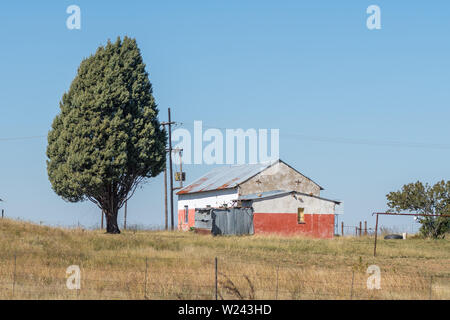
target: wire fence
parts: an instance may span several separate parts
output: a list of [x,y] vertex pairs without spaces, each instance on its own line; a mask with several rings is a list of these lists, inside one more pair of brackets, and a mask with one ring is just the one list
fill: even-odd
[[[342,222],[340,226],[335,226],[335,234],[341,236],[373,236],[375,233],[375,227],[371,227],[366,225],[346,225]],[[390,234],[394,233],[399,234],[405,233],[409,235],[413,235],[418,233],[420,228],[418,226],[411,224],[412,225],[404,224],[399,224],[391,226],[380,226],[378,232],[381,235]]]
[[[304,267],[296,265],[274,264],[219,258],[190,259],[164,258],[133,258],[130,264],[126,265],[128,257],[114,257],[124,265],[117,265],[103,261],[90,260],[74,261],[72,265],[79,267],[79,274],[68,272],[67,266],[53,263],[39,264],[34,263],[25,256],[15,256],[0,263],[0,299],[7,299],[178,299],[203,300],[216,299],[309,299],[324,299],[328,300],[347,299],[450,299],[450,274],[434,274],[408,273],[402,274],[392,271],[382,271],[378,274],[368,273],[366,267],[353,268],[337,271],[331,269]],[[378,277],[378,286],[372,287]],[[74,286],[78,278],[79,286]]]

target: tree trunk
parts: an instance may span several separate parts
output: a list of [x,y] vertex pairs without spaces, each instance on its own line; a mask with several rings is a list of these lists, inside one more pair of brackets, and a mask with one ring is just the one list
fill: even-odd
[[105,216],[106,216],[107,229],[106,233],[111,234],[120,234],[120,232],[117,221],[118,211],[113,212],[109,212],[107,211]]

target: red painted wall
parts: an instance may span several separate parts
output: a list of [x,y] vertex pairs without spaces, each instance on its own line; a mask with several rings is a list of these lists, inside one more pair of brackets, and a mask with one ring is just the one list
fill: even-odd
[[185,220],[185,210],[178,210],[178,229],[181,230],[188,230],[191,228],[189,227],[194,227],[195,223],[195,209],[188,209],[188,222],[186,225]]
[[[285,235],[303,235],[318,238],[333,238],[334,232],[334,214],[305,214],[305,224],[297,224],[297,213],[254,213],[254,230],[255,234],[270,233],[275,233]],[[188,224],[185,223],[185,210],[178,210],[178,229],[186,231],[195,226],[195,209],[188,209]]]
[[293,235],[295,234],[309,236],[316,238],[332,238],[334,234],[334,214],[305,214],[305,224],[298,224],[297,219],[297,213],[254,213],[254,230],[255,234],[268,233],[276,233],[286,235]]

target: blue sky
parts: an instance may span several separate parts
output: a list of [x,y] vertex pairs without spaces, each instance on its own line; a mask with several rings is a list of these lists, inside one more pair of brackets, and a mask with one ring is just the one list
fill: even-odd
[[[416,180],[432,183],[450,177],[449,106],[450,43],[447,38],[450,26],[449,2],[371,1],[259,1],[50,1],[40,2],[26,1],[4,2],[0,3],[0,34],[2,41],[0,57],[0,197],[8,202],[1,204],[9,216],[55,225],[93,225],[99,222],[100,211],[91,203],[73,204],[65,202],[53,193],[47,178],[45,159],[46,137],[13,140],[8,138],[45,136],[59,108],[59,100],[70,84],[81,61],[109,39],[126,35],[137,38],[152,82],[162,121],[166,120],[167,107],[171,107],[174,119],[190,130],[194,120],[202,120],[205,125],[221,128],[280,128],[280,157],[323,186],[323,196],[345,201],[344,222],[353,225],[366,219],[373,226],[372,212],[386,209],[386,194]],[[129,203],[129,223],[156,225],[163,223],[163,183],[161,175],[145,184]],[[66,7],[76,3],[81,9],[81,30],[66,29]],[[368,30],[366,8],[372,4],[380,5],[382,30]],[[211,168],[205,165],[186,165],[188,183]],[[384,224],[409,225],[411,218],[383,218]]]

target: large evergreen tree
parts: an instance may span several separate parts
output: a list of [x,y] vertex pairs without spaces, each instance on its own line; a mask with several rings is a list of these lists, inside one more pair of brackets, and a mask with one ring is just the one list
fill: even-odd
[[65,200],[71,202],[90,200],[105,212],[108,233],[120,233],[117,222],[118,211],[133,194],[139,184],[147,178],[155,177],[165,168],[166,132],[161,127],[157,117],[158,110],[152,94],[152,87],[135,39],[125,37],[122,42],[119,37],[115,43],[108,41],[107,45],[99,47],[94,55],[82,61],[68,92],[64,94],[60,103],[60,112],[53,121],[52,128],[48,134],[47,161],[48,174],[53,190]]

